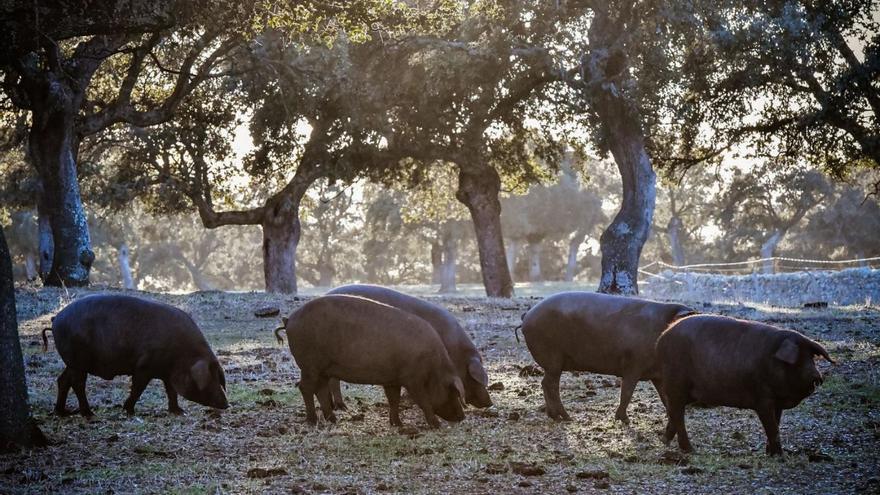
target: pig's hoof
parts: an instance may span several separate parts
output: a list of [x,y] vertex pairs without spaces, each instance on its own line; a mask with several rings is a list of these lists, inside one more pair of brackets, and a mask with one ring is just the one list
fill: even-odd
[[175,415],[181,416],[185,415],[185,411],[179,407],[174,407],[176,408],[169,408],[169,413]]
[[768,445],[766,448],[766,454],[772,457],[775,456],[783,457],[783,451],[780,445],[772,446],[774,445]]
[[345,403],[343,402],[334,402],[333,407],[334,410],[343,411],[347,411],[348,409]]
[[306,420],[307,423],[311,425],[317,425],[318,419],[317,421],[317,417],[307,417]]
[[57,416],[62,417],[67,417],[73,414],[74,413],[64,408],[55,408],[53,413]]
[[615,415],[615,419],[620,421],[625,425],[629,425],[630,423],[629,419],[626,413],[622,414],[618,413]]
[[337,418],[334,413],[333,415],[332,413],[325,417],[325,420],[331,423],[335,423],[337,422]]
[[84,409],[86,410],[81,410],[80,409],[79,414],[85,418],[90,420],[94,417],[94,413],[89,409]]

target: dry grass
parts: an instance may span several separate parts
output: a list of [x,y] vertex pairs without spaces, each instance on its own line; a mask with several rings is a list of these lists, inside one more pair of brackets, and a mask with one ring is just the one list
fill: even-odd
[[[609,492],[624,493],[832,493],[880,490],[880,410],[880,335],[880,311],[868,308],[836,308],[814,311],[717,306],[702,309],[767,321],[799,330],[825,343],[841,364],[825,369],[829,378],[817,394],[783,416],[783,443],[788,452],[784,462],[764,457],[761,425],[752,413],[730,409],[695,409],[688,412],[688,427],[698,453],[686,458],[663,446],[659,435],[665,420],[662,406],[651,388],[641,383],[630,408],[631,427],[611,421],[619,392],[616,378],[584,374],[563,376],[563,399],[575,421],[555,424],[541,412],[540,376],[520,376],[520,367],[533,363],[524,344],[517,344],[511,331],[534,299],[492,300],[478,297],[438,299],[461,319],[484,354],[491,382],[503,384],[503,390],[493,392],[494,407],[485,411],[469,409],[465,422],[430,431],[415,406],[403,410],[404,429],[399,431],[387,425],[387,408],[380,387],[348,386],[345,390],[351,410],[340,415],[340,424],[312,427],[305,423],[301,397],[293,384],[299,373],[286,348],[276,344],[271,332],[278,320],[254,318],[253,310],[271,303],[288,313],[302,303],[294,298],[261,294],[200,293],[189,295],[147,294],[192,312],[226,367],[233,407],[220,415],[183,400],[186,417],[168,416],[161,383],[153,382],[137,406],[137,416],[128,419],[119,407],[128,392],[127,376],[108,382],[91,376],[87,389],[97,416],[93,421],[52,416],[56,377],[63,365],[54,349],[42,354],[37,333],[68,300],[62,291],[19,291],[19,313],[33,412],[54,445],[46,449],[0,457],[0,492],[47,493],[517,493]],[[515,463],[535,464],[545,474],[529,476],[510,472]]]

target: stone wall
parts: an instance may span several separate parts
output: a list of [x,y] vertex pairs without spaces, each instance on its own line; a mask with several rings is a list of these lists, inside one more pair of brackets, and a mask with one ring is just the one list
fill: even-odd
[[642,295],[649,298],[699,302],[758,303],[780,306],[802,306],[807,303],[826,302],[831,305],[849,305],[880,304],[880,269],[856,268],[837,271],[808,271],[776,274],[726,275],[664,271],[658,276],[641,280],[640,287]]

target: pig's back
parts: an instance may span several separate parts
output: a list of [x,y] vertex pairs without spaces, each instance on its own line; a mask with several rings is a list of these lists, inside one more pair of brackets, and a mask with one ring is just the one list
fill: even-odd
[[75,301],[58,313],[53,321],[53,334],[58,352],[68,366],[108,379],[118,375],[131,374],[138,362],[147,355],[153,363],[171,361],[176,353],[194,346],[208,345],[201,333],[187,314],[171,306],[130,296],[112,295],[93,295]]
[[327,294],[331,295],[338,294],[359,296],[392,306],[419,317],[429,323],[438,334],[447,350],[451,353],[461,350],[466,351],[475,351],[475,347],[452,314],[444,308],[430,302],[384,287],[366,284],[352,284],[330,290]]
[[394,381],[398,371],[410,363],[424,361],[426,365],[452,366],[441,340],[431,326],[424,320],[392,306],[358,296],[344,295],[325,295],[307,303],[291,315],[286,328],[292,352],[299,366],[305,368],[313,366],[330,371],[334,375],[353,383],[373,383]]
[[666,326],[666,316],[657,313],[667,310],[663,303],[590,292],[565,292],[548,297],[529,311],[524,317],[522,331],[533,357],[543,366],[542,360],[562,360],[562,369],[612,374],[618,374],[622,358],[652,354],[656,338]]

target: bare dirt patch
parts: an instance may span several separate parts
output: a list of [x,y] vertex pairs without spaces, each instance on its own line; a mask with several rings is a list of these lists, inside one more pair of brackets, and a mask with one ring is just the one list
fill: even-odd
[[818,392],[799,407],[783,414],[782,437],[787,454],[784,461],[765,457],[763,431],[753,413],[731,409],[690,409],[687,422],[697,453],[688,457],[662,445],[660,434],[665,421],[662,405],[651,387],[640,383],[630,409],[631,426],[612,421],[619,393],[617,378],[585,374],[563,374],[562,397],[574,420],[568,423],[554,423],[542,413],[541,377],[524,344],[515,342],[513,329],[536,298],[497,300],[478,297],[448,297],[436,299],[458,316],[485,357],[495,406],[487,410],[468,409],[465,422],[430,431],[416,407],[406,406],[402,412],[403,429],[389,427],[384,395],[379,387],[345,385],[349,406],[336,425],[307,426],[301,398],[294,385],[299,373],[287,349],[273,341],[278,318],[257,318],[254,312],[273,306],[284,316],[302,303],[302,298],[215,292],[186,295],[143,294],[188,310],[203,329],[227,372],[232,409],[219,413],[182,400],[186,416],[168,415],[161,383],[152,382],[131,419],[119,407],[129,390],[127,376],[109,382],[90,376],[88,390],[97,417],[91,423],[79,417],[59,418],[51,414],[56,392],[55,379],[63,365],[53,347],[44,355],[38,333],[75,293],[46,289],[18,291],[18,308],[33,412],[53,444],[47,449],[0,456],[0,493],[634,493],[835,493],[880,490],[880,312],[875,308],[827,308],[808,310],[711,305],[700,310],[761,320],[801,331],[823,343],[841,364],[822,367],[828,378]]

